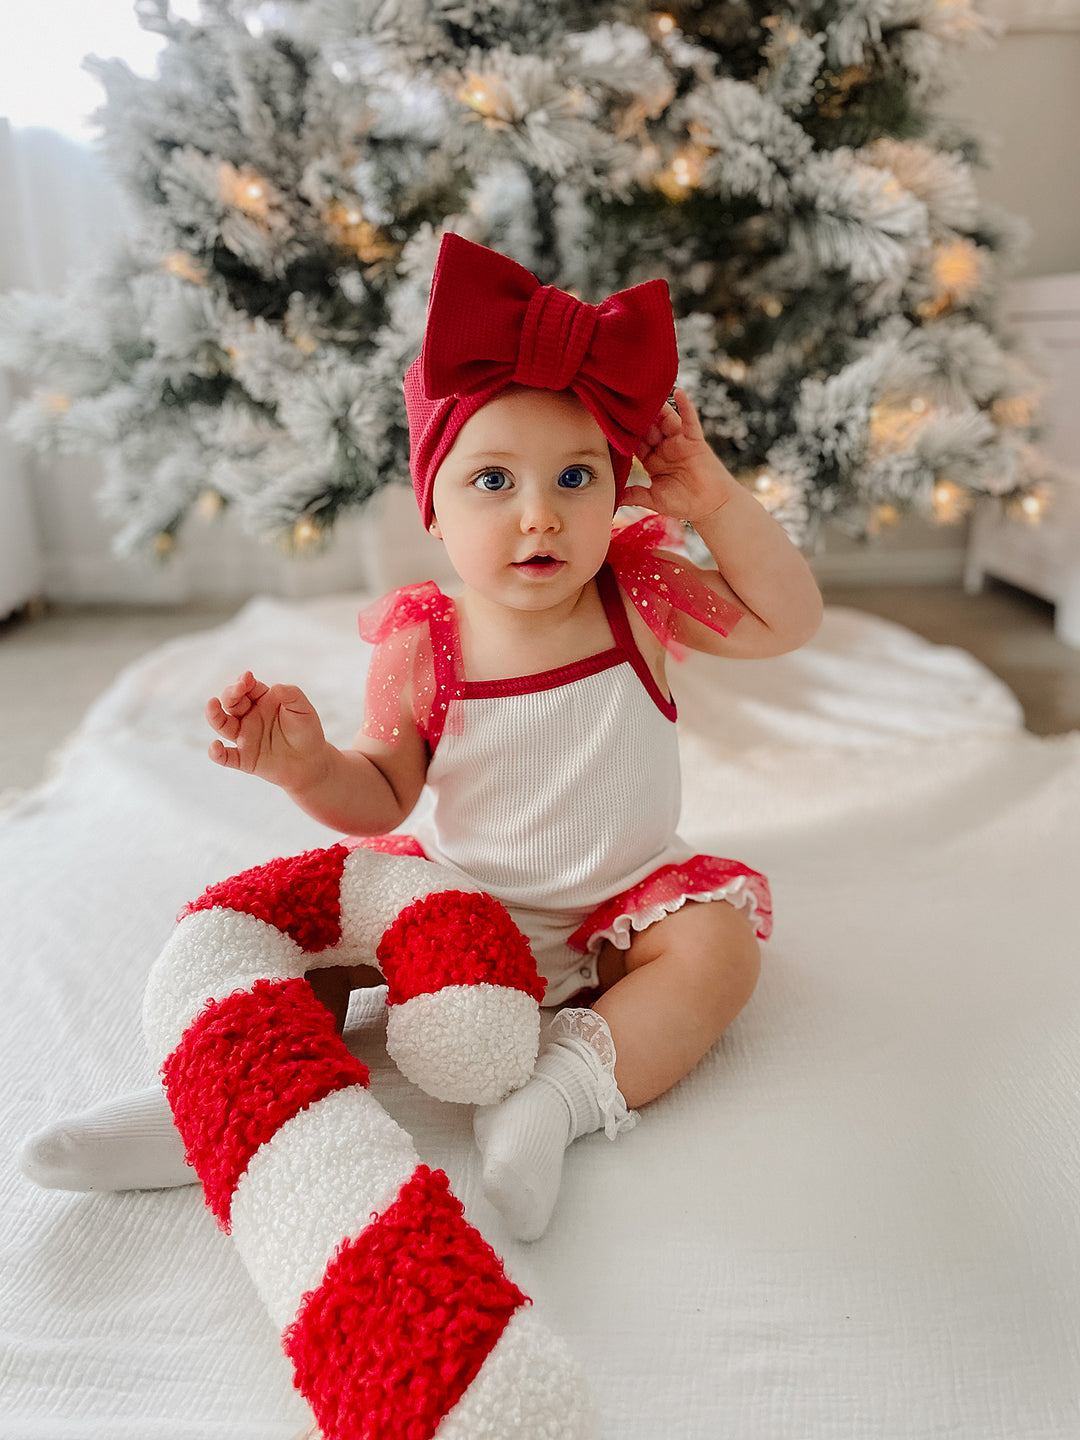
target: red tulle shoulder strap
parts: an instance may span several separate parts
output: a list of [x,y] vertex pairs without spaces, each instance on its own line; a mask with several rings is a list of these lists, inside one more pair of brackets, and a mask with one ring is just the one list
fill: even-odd
[[682,543],[681,526],[661,515],[650,515],[614,531],[607,559],[621,587],[653,633],[676,659],[687,653],[675,638],[679,614],[688,615],[722,636],[729,634],[744,613],[737,605],[718,595],[699,578],[690,564],[661,553],[662,548],[674,548]]
[[402,697],[408,691],[417,728],[433,752],[444,730],[460,733],[464,670],[454,603],[431,581],[396,590],[359,613],[360,638],[375,646],[367,681],[363,735],[393,745],[400,739]]

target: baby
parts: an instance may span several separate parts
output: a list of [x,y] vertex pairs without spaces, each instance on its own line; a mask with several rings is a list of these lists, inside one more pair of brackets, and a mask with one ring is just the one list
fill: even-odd
[[[677,835],[680,794],[674,709],[666,676],[667,653],[682,647],[738,659],[782,654],[808,641],[821,621],[821,599],[808,566],[784,533],[711,451],[688,395],[673,391],[678,356],[666,286],[653,280],[592,307],[538,281],[508,258],[447,234],[436,268],[423,351],[405,379],[413,480],[424,524],[443,544],[462,586],[451,602],[431,584],[398,591],[361,616],[361,633],[375,644],[364,727],[347,751],[328,743],[314,707],[299,689],[242,676],[207,705],[211,760],[279,784],[305,812],[336,831],[369,838],[401,830],[427,784],[435,800],[431,815],[400,845],[454,871],[502,902],[532,945],[550,1019],[532,1078],[507,1098],[474,1112],[486,1194],[521,1240],[541,1236],[556,1204],[566,1147],[576,1138],[603,1128],[611,1139],[637,1122],[637,1110],[672,1087],[698,1063],[752,996],[771,919],[767,881],[738,861],[696,854]],[[23,1166],[40,1183],[84,1189],[192,1181],[165,1097],[156,1091],[105,1106],[32,1139]],[[383,983],[374,967],[313,970],[308,978],[341,1025],[352,988]],[[693,525],[718,567],[701,569],[664,547],[683,521]],[[644,506],[653,516],[612,532],[621,505]],[[649,484],[628,484],[635,455]]]

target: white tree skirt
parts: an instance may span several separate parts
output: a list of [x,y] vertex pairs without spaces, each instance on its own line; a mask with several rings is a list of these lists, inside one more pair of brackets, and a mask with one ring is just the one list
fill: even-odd
[[[372,1090],[414,1135],[423,1160],[445,1167],[471,1218],[505,1256],[511,1274],[589,1368],[607,1440],[1069,1440],[1080,1434],[1079,1142],[1080,1128],[1080,734],[1043,741],[1022,732],[1017,702],[972,658],[857,613],[832,609],[817,640],[798,655],[760,662],[690,661],[673,676],[681,704],[686,791],[683,833],[700,848],[736,856],[771,876],[778,919],[754,1001],[693,1076],[646,1110],[638,1128],[612,1145],[598,1134],[573,1146],[553,1227],[532,1247],[508,1241],[479,1191],[468,1107],[440,1105],[413,1090],[386,1061],[379,993],[354,1006],[349,1041],[372,1068]],[[182,904],[211,882],[266,859],[333,839],[272,789],[207,761],[202,704],[241,669],[302,684],[323,711],[332,739],[345,744],[359,723],[365,654],[353,631],[357,596],[297,605],[258,600],[224,628],[171,643],[129,669],[86,717],[53,781],[0,815],[4,967],[10,988],[2,1013],[3,1133],[10,1158],[23,1135],[55,1117],[152,1078],[141,1045],[139,1014],[144,977]],[[36,1190],[8,1163],[3,1169],[0,1431],[12,1440],[283,1440],[306,1421],[275,1335],[227,1238],[218,1232],[197,1190],[82,1197]]]

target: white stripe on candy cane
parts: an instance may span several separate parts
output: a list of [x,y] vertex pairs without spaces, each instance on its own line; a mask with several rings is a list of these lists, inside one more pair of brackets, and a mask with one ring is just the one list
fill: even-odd
[[210,1001],[223,999],[238,990],[249,991],[257,979],[275,980],[300,978],[314,963],[292,937],[265,921],[247,913],[216,906],[188,914],[179,921],[150,972],[143,1005],[144,1034],[152,1063],[159,1067],[177,1046],[196,1016]]
[[586,1378],[565,1344],[523,1307],[516,1310],[462,1398],[438,1425],[432,1440],[550,1440],[592,1440],[596,1433],[596,1418]]
[[538,1050],[540,1020],[537,1002],[520,990],[484,983],[447,986],[433,993],[421,994],[390,1008],[387,1032],[387,1051],[403,1075],[428,1093],[446,1101],[486,1105],[496,1103],[527,1082],[533,1071]]
[[341,949],[357,957],[352,963],[376,964],[376,950],[385,932],[410,904],[439,892],[452,891],[480,892],[474,883],[438,864],[414,857],[382,853],[359,847],[350,852],[344,863],[340,889],[342,935]]
[[353,1086],[329,1095],[287,1121],[254,1155],[234,1192],[231,1220],[233,1237],[243,1261],[278,1329],[283,1330],[294,1318],[303,1295],[321,1283],[327,1265],[341,1242],[361,1234],[372,1215],[386,1210],[420,1162],[410,1137],[363,1087]]

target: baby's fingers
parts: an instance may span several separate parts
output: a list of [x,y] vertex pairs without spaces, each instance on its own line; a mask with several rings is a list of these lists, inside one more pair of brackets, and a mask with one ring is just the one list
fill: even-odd
[[230,713],[242,716],[268,692],[269,687],[257,680],[250,671],[246,671],[238,680],[222,691],[221,700],[223,707]]
[[214,740],[208,748],[208,756],[214,763],[229,768],[240,768],[241,762],[239,752],[236,748],[226,746],[219,740]]
[[204,713],[207,721],[213,729],[217,730],[227,739],[231,740],[235,739],[240,729],[240,720],[226,711],[217,697],[213,697],[206,705]]
[[703,439],[703,432],[697,410],[687,392],[680,387],[675,389],[672,398],[677,409],[682,432],[692,439]]
[[659,445],[666,437],[678,433],[682,426],[681,414],[674,409],[671,403],[666,402],[660,413],[653,422],[646,434],[645,438],[654,446]]
[[275,687],[275,697],[281,708],[297,714],[302,714],[311,712],[313,708],[309,699],[299,687],[292,685],[280,684]]

